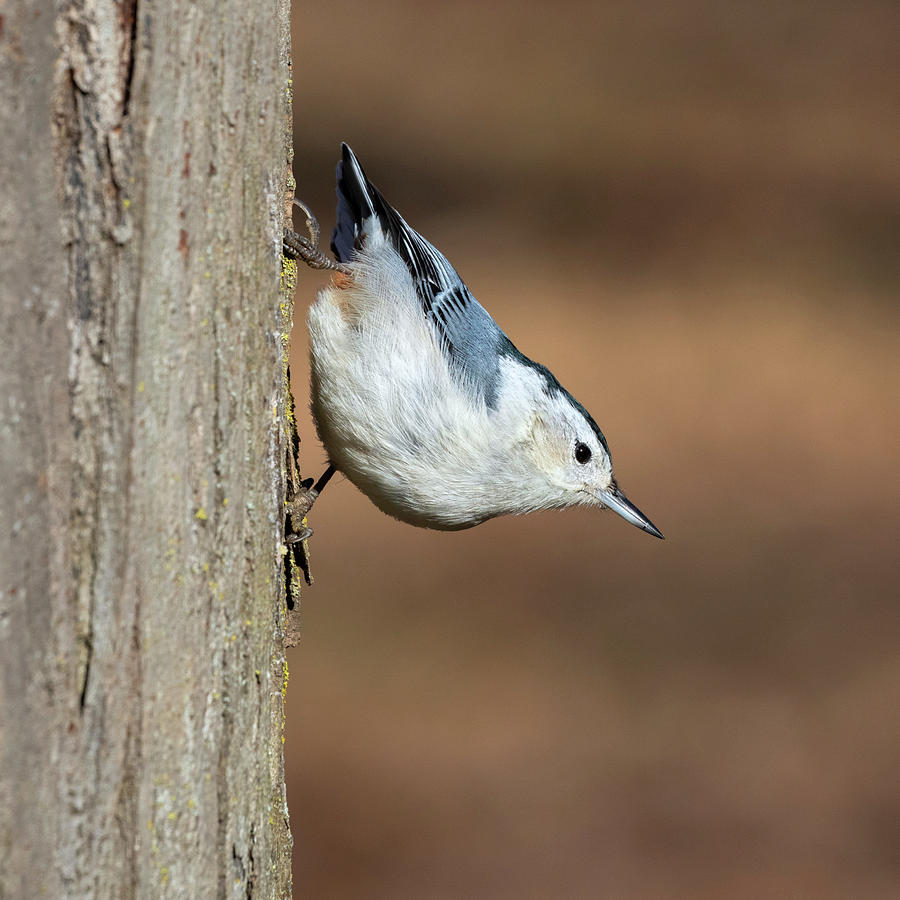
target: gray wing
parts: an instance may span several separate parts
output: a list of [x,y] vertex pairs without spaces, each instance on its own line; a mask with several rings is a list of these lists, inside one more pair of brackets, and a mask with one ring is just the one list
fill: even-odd
[[472,295],[462,280],[433,294],[431,283],[420,284],[413,273],[413,280],[427,317],[436,331],[442,348],[453,366],[457,369],[463,380],[475,390],[492,409],[496,406],[500,375],[499,366],[501,357],[512,344],[490,315]]
[[487,311],[476,300],[445,256],[407,224],[367,178],[355,156],[347,145],[342,145],[343,155],[337,171],[338,203],[338,219],[332,240],[332,249],[341,261],[349,261],[374,227],[378,227],[404,261],[411,275],[423,312],[434,328],[439,343],[456,375],[491,407],[495,407],[499,388],[499,365],[501,356],[517,352],[509,340]]

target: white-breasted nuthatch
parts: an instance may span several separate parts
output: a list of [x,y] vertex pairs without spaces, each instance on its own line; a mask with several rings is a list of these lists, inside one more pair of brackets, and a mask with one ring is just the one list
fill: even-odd
[[495,516],[583,505],[609,508],[658,539],[664,536],[624,495],[614,479],[608,442],[594,420],[548,370],[522,354],[470,292],[446,257],[407,224],[369,181],[349,146],[342,144],[342,159],[337,168],[338,213],[331,247],[339,263],[331,263],[317,250],[318,228],[305,206],[311,241],[288,232],[285,250],[316,267],[338,270],[333,283],[321,291],[309,314],[313,416],[331,465],[317,489],[336,467],[383,511],[413,525],[446,530],[469,528]]

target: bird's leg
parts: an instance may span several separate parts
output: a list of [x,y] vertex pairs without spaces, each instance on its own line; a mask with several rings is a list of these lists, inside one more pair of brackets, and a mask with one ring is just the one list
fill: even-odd
[[283,239],[284,253],[291,258],[300,259],[313,269],[330,270],[349,275],[350,271],[346,266],[328,259],[318,246],[320,230],[317,220],[307,206],[295,198],[293,204],[305,214],[308,237],[304,237],[289,228],[285,229]]
[[334,465],[330,464],[322,475],[314,485],[312,478],[302,481],[302,488],[286,501],[285,505],[290,524],[290,532],[285,538],[286,543],[291,544],[305,540],[312,535],[312,530],[303,524],[303,520],[309,512],[319,495],[336,471]]

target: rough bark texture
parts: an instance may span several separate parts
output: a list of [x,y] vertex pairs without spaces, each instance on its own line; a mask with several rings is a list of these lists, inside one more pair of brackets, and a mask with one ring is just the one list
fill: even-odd
[[282,762],[285,608],[282,542],[284,488],[291,452],[286,362],[294,268],[282,269],[281,234],[289,195],[290,87],[288,3],[77,0],[13,2],[0,14],[0,342],[0,510],[0,897],[282,897],[290,894],[290,845]]

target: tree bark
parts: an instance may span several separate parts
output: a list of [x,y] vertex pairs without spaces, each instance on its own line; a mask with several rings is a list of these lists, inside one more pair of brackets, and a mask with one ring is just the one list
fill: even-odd
[[0,15],[0,454],[3,541],[0,550],[0,897],[289,897],[290,841],[283,773],[284,632],[290,625],[285,599],[283,515],[286,480],[295,475],[286,362],[295,268],[281,257],[281,234],[291,196],[289,3],[74,0],[8,0]]

